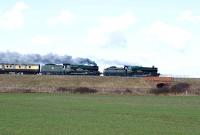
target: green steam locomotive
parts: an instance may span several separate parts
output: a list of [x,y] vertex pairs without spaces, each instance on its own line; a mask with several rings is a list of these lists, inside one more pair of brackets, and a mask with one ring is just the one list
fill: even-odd
[[121,76],[136,77],[140,77],[155,76],[159,76],[160,74],[159,75],[158,70],[157,68],[153,66],[154,67],[150,67],[134,66],[127,66],[121,67],[111,66],[111,67],[104,69],[103,74],[105,76]]
[[[85,65],[69,64],[65,63],[67,64],[47,64],[43,65],[37,64],[0,64],[0,74],[11,74],[9,73],[18,74],[33,74],[52,75],[80,75],[87,76],[85,75],[94,76],[100,76],[101,74],[97,65]],[[155,66],[151,67],[133,66],[129,66],[119,67],[114,66],[104,69],[103,74],[105,76],[118,76],[137,77],[155,76],[159,76],[158,70]]]
[[41,67],[41,74],[48,75],[96,75],[96,76],[100,75],[99,68],[98,66],[94,65],[79,65],[65,64],[61,65],[51,64],[46,64]]

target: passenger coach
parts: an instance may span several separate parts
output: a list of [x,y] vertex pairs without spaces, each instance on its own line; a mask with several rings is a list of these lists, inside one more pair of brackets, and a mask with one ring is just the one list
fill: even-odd
[[3,74],[8,74],[12,73],[19,74],[36,74],[40,73],[40,65],[38,64],[0,64],[0,73]]

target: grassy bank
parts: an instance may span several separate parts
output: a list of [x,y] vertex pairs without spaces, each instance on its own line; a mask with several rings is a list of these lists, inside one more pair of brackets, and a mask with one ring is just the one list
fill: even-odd
[[67,134],[72,135],[114,135],[118,134],[123,135],[177,135],[199,135],[200,133],[199,127],[200,123],[200,97],[184,97],[150,96],[133,96],[111,95],[96,95],[62,94],[22,94],[8,94],[0,94],[0,134],[3,135],[54,135],[56,134],[63,135]]
[[136,90],[141,90],[141,92],[145,93],[146,89],[148,91],[152,86],[151,84],[147,82],[140,78],[136,78],[116,77],[107,77],[77,76],[57,76],[27,75],[0,75],[0,90],[1,92],[18,91],[25,89],[29,89],[34,92],[56,92],[63,88],[66,89],[76,89],[82,87],[91,89],[92,88],[96,89],[99,92],[103,92],[118,91],[122,90],[123,91],[127,89]]
[[[156,86],[159,82],[149,81],[146,79],[142,78],[120,77],[106,77],[100,76],[102,77],[88,76],[53,76],[46,75],[48,76],[42,75],[0,75],[0,92],[20,92],[24,93],[39,92],[55,93],[66,92],[70,92],[74,93],[75,92],[84,90],[89,91],[94,91],[100,93],[115,93],[122,94],[145,95],[154,94],[156,93],[151,91],[153,90],[162,94],[163,89],[157,89]],[[187,83],[187,89],[188,95],[200,95],[200,79],[188,79],[190,78],[180,79],[176,78],[170,85],[168,90],[163,94],[185,94],[185,89],[186,91],[185,85],[179,85],[179,83]]]

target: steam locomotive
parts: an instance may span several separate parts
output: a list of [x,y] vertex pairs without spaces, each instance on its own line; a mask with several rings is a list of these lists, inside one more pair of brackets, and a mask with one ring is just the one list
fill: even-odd
[[150,67],[134,66],[127,66],[121,67],[111,66],[111,67],[104,69],[103,74],[105,76],[122,76],[137,77],[155,76],[159,76],[160,74],[159,75],[158,70],[157,68],[153,66],[154,67]]
[[[0,74],[33,74],[52,75],[81,75],[86,76],[84,75],[95,76],[100,76],[101,74],[99,71],[99,67],[96,65],[82,65],[70,64],[66,63],[61,65],[57,64],[47,64],[43,65],[37,64],[0,64]],[[114,66],[104,69],[103,74],[105,76],[126,76],[135,77],[154,76],[159,76],[158,69],[155,67],[149,67],[135,66],[131,66],[117,67]]]
[[45,64],[47,65],[43,65],[41,69],[41,74],[48,75],[96,75],[96,76],[100,75],[99,68],[98,66],[94,65],[79,65],[65,64],[61,65],[51,64]]

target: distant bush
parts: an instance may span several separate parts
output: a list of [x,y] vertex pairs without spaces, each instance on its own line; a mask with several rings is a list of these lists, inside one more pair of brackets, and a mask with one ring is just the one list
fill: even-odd
[[159,85],[158,83],[156,87],[159,89],[163,89],[168,88],[168,84],[164,83],[159,83]]
[[23,89],[22,92],[25,93],[32,93],[34,92],[30,89]]
[[10,91],[12,93],[18,92],[16,93],[33,93],[33,90],[28,88],[24,88],[18,89],[20,88],[15,88]]
[[60,87],[55,90],[58,92],[72,92],[72,90],[68,88],[62,87]]
[[62,87],[60,87],[55,90],[58,92],[63,92],[76,93],[82,93],[80,94],[89,93],[94,93],[98,92],[96,89],[84,87],[81,87],[73,89]]
[[157,87],[152,89],[151,92],[151,93],[158,94],[166,94],[170,92],[169,85],[164,83],[160,83],[156,85],[158,86]]
[[132,92],[132,90],[128,89],[127,88],[124,92],[124,93],[129,94],[133,93]]
[[82,93],[80,94],[89,93],[97,93],[98,91],[96,89],[84,87],[79,87],[81,88],[77,88],[73,90],[73,93]]
[[185,92],[190,89],[190,84],[188,83],[182,82],[184,83],[179,83],[172,86],[170,90],[172,91],[170,92],[177,93],[181,93]]
[[111,90],[110,93],[117,94],[132,94],[133,93],[132,90],[127,88],[128,89],[123,90],[125,89],[121,89]]
[[188,83],[179,83],[175,84],[170,87],[169,86],[168,84],[160,83],[162,84],[158,84],[157,86],[158,87],[153,89],[152,88],[151,93],[158,94],[163,94],[178,93],[183,93],[190,89],[190,84]]

